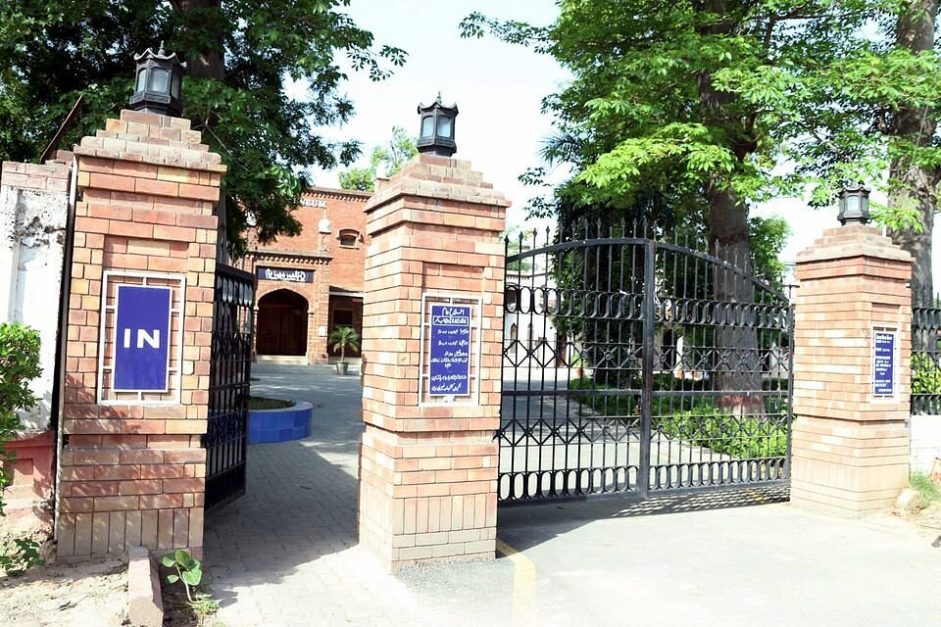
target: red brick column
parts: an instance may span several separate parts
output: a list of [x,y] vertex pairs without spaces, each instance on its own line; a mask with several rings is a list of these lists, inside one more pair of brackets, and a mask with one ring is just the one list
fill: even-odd
[[[154,549],[189,548],[199,553],[202,545],[205,450],[200,447],[200,436],[206,431],[217,224],[214,212],[224,168],[218,155],[209,152],[187,120],[125,110],[94,137],[85,137],[75,151],[78,162],[78,201],[76,207],[61,437],[59,512],[57,520],[58,554],[65,557],[121,552],[134,544]],[[113,338],[115,288],[119,285],[144,283],[173,286],[173,304],[183,309],[182,328],[176,321],[171,328],[170,366],[178,368],[166,394],[150,393],[141,397],[111,390],[108,369]]]
[[[794,423],[792,439],[792,502],[852,514],[881,509],[890,504],[908,481],[911,324],[910,255],[884,238],[876,227],[849,225],[828,230],[821,239],[798,256],[796,274],[800,285],[796,305],[794,363]],[[895,395],[880,398],[873,394],[873,335],[876,328],[897,330]]]
[[[388,181],[382,181],[366,208],[370,243],[366,259],[363,334],[363,352],[365,356],[363,414],[366,427],[362,442],[360,477],[360,540],[391,568],[435,560],[493,559],[495,550],[498,444],[492,439],[499,420],[504,251],[499,235],[504,229],[507,202],[465,161],[420,154]],[[427,354],[427,315],[422,316],[422,299],[446,297],[480,303],[473,322],[480,327],[480,367],[474,336],[471,343],[471,394],[448,403],[427,393]]]

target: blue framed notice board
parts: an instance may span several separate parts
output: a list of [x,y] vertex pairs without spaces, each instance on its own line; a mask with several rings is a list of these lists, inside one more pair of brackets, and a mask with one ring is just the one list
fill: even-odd
[[433,304],[431,308],[430,324],[429,371],[429,383],[428,392],[430,396],[464,396],[470,394],[470,359],[472,307],[467,305]]
[[874,396],[885,397],[895,396],[895,355],[897,340],[897,331],[885,329],[875,329],[873,333],[873,375],[872,392]]

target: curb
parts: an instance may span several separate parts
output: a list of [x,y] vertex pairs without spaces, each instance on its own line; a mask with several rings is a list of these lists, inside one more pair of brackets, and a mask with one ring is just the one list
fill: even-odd
[[134,626],[153,627],[159,627],[163,624],[164,610],[162,600],[159,578],[155,563],[151,558],[148,550],[144,547],[138,546],[128,548],[128,610],[130,622]]

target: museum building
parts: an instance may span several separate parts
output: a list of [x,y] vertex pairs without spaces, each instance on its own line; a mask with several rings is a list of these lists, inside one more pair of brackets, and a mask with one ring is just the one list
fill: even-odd
[[[259,361],[275,361],[283,363],[323,363],[339,357],[339,351],[330,351],[327,336],[336,326],[352,326],[361,335],[364,271],[366,245],[364,205],[372,193],[347,190],[313,187],[305,192],[293,214],[303,227],[300,236],[283,236],[265,244],[251,238],[244,268],[256,276],[255,315],[255,355]],[[359,357],[359,352],[347,350],[347,356]]]

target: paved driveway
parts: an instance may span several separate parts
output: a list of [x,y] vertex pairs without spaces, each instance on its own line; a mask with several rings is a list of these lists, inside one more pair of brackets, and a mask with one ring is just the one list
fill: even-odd
[[752,491],[655,500],[633,505],[619,498],[501,509],[498,536],[508,556],[488,563],[432,566],[389,575],[356,542],[356,476],[358,439],[361,432],[358,376],[338,377],[332,367],[256,366],[254,394],[308,400],[315,406],[312,436],[305,441],[249,447],[248,495],[207,517],[206,560],[224,625],[679,625],[715,623],[725,625],[941,625],[941,549],[931,548],[932,538],[886,516],[853,522],[801,511],[783,503],[762,505],[776,495]]

